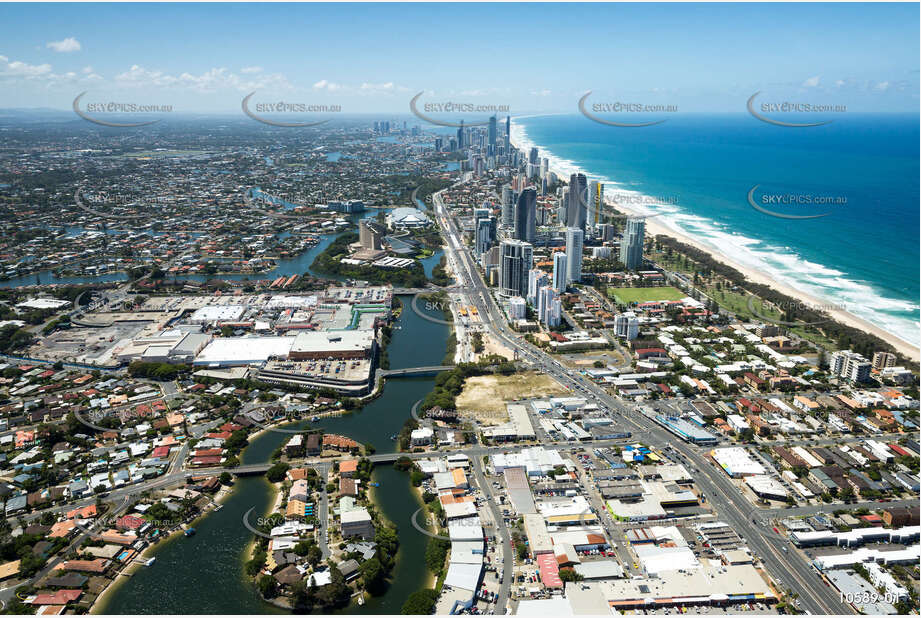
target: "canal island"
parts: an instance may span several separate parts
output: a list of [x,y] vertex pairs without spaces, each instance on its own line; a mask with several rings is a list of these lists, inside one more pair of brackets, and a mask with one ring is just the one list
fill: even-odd
[[514,140],[510,117],[442,133],[383,119],[354,119],[305,132],[235,133],[223,125],[127,134],[81,134],[77,152],[67,131],[38,131],[30,156],[0,157],[10,179],[0,185],[3,236],[0,302],[0,601],[6,614],[449,614],[898,613],[917,607],[919,527],[917,365],[886,342],[816,314],[777,311],[791,301],[665,233],[648,239],[645,219],[625,216],[604,194],[604,183],[551,167],[547,152]]

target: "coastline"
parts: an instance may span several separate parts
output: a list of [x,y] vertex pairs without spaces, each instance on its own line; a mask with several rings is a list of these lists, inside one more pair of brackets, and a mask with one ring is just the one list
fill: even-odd
[[[758,270],[740,263],[716,248],[700,241],[684,232],[679,232],[658,222],[655,217],[646,219],[646,226],[649,234],[667,236],[705,252],[714,259],[739,271],[752,282],[765,285],[783,294],[812,306],[822,306],[824,311],[834,320],[873,335],[891,345],[900,353],[914,362],[921,362],[921,348],[874,324],[843,309],[835,307],[832,301],[809,294]],[[629,214],[644,214],[636,209],[615,202],[606,196],[605,203]],[[549,169],[562,179],[566,179],[569,175],[554,161]],[[512,137],[511,144],[520,149],[525,146]],[[536,147],[548,152],[549,150],[533,142]]]
[[[694,247],[708,254],[714,259],[739,271],[750,281],[770,287],[781,293],[812,306],[822,306],[824,311],[834,320],[874,335],[893,346],[897,351],[915,362],[921,361],[921,349],[864,319],[837,307],[833,307],[830,301],[808,294],[757,270],[739,263],[717,250],[684,233],[678,232],[665,226],[651,218],[646,220],[647,231],[654,235],[667,236]],[[624,212],[636,214],[636,211],[612,201],[604,200],[609,204]]]

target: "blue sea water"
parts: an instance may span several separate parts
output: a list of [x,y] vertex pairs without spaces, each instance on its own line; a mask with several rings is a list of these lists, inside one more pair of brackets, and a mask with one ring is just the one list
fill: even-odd
[[[704,115],[668,115],[667,123],[641,128],[608,127],[578,115],[527,116],[513,121],[512,140],[519,148],[537,146],[551,162],[551,168],[567,175],[578,170],[605,183],[605,195],[626,196],[626,205],[642,211],[660,213],[653,221],[688,235],[735,262],[756,269],[777,280],[860,317],[917,346],[919,341],[919,127],[918,115],[838,115],[830,125],[805,128],[780,127],[761,122],[746,114]],[[747,195],[758,184],[753,199],[763,207],[762,195],[820,196],[834,198],[832,205],[767,205],[770,210],[787,214],[831,214],[816,219],[792,220],[769,216],[751,207]]]

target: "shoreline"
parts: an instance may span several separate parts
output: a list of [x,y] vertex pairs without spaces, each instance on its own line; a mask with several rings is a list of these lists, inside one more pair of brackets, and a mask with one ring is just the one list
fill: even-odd
[[[773,278],[751,267],[742,265],[714,248],[684,233],[678,232],[652,219],[646,219],[647,230],[653,235],[667,236],[694,247],[710,255],[713,259],[729,266],[740,272],[750,281],[770,287],[783,294],[809,305],[823,307],[823,311],[834,320],[873,335],[891,345],[900,353],[914,362],[921,360],[921,350],[903,339],[845,310],[836,307],[826,299],[819,298],[797,289],[791,285]],[[607,203],[627,213],[637,213],[628,207],[606,200]]]
[[[750,281],[768,286],[781,293],[809,305],[822,306],[824,311],[834,320],[873,335],[889,344],[904,356],[914,362],[921,362],[921,348],[882,328],[873,324],[865,319],[839,308],[824,308],[834,305],[834,301],[820,298],[797,289],[790,284],[776,279],[749,266],[742,265],[717,249],[683,232],[677,232],[652,218],[646,219],[647,234],[666,236],[696,248],[710,255],[713,259],[729,266],[740,272]],[[612,206],[628,214],[642,214],[634,208],[617,203],[605,196],[605,204]],[[556,164],[551,164],[549,169],[562,180],[567,180],[567,174]],[[550,151],[534,142],[534,146],[548,152]],[[521,146],[512,139],[511,143],[520,150]]]
[[[413,486],[411,480],[410,482],[411,492],[416,496],[417,502],[424,512],[426,511],[426,506],[424,501],[422,498],[422,491],[421,486],[419,487]],[[432,589],[434,590],[437,583],[437,576],[426,567],[427,578],[426,583],[423,587],[425,589]]]
[[[127,577],[120,574],[130,569],[131,576],[142,567],[139,562],[155,556],[157,552],[164,544],[172,541],[175,537],[185,531],[180,527],[163,537],[159,541],[144,548],[134,559],[131,563],[122,568],[118,575],[102,590],[87,610],[87,615],[107,615],[99,605],[103,605],[105,599],[110,593],[120,586]],[[222,486],[212,499],[213,504],[220,505],[233,493],[234,486],[227,487]],[[192,524],[208,516],[215,509],[210,509],[191,520],[187,526],[194,527]]]

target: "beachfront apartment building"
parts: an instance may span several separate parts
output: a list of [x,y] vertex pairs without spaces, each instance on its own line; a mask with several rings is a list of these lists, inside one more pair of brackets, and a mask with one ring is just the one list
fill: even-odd
[[642,267],[643,261],[643,250],[645,234],[645,222],[643,218],[637,217],[630,217],[627,220],[620,247],[620,260],[628,270],[636,270]]
[[829,366],[829,370],[832,375],[840,377],[852,382],[865,382],[869,380],[871,364],[868,360],[859,354],[851,351],[837,351],[832,355]]

